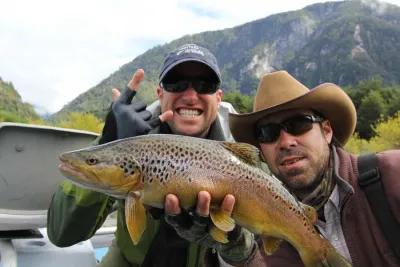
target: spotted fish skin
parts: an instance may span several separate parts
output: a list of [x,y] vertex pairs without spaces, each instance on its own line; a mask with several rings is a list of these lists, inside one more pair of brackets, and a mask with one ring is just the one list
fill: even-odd
[[165,196],[170,193],[177,195],[183,208],[187,209],[195,206],[198,192],[204,190],[211,194],[213,206],[218,207],[226,194],[232,194],[236,199],[232,217],[236,223],[263,237],[264,247],[267,253],[273,252],[275,245],[268,244],[270,240],[286,240],[296,248],[306,266],[350,266],[331,246],[329,242],[322,238],[314,228],[313,223],[317,218],[314,210],[297,201],[282,184],[279,180],[263,171],[260,167],[259,150],[251,145],[208,140],[191,137],[174,135],[146,135],[115,141],[107,144],[65,153],[59,157],[62,162],[60,169],[65,176],[80,185],[124,199],[132,192],[140,192],[140,202],[146,205],[163,208]]

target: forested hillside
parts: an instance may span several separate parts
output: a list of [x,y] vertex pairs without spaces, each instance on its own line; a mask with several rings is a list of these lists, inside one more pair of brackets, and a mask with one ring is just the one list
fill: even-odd
[[216,55],[221,68],[223,81],[222,86],[225,92],[236,91],[248,96],[254,93],[261,75],[276,70],[285,69],[305,84],[312,87],[322,82],[333,82],[343,86],[357,85],[359,81],[380,77],[385,85],[400,84],[400,7],[378,2],[353,0],[355,1],[329,2],[311,5],[301,10],[277,14],[233,28],[184,36],[167,44],[154,47],[121,67],[100,83],[79,96],[57,113],[56,117],[71,111],[92,112],[102,118],[110,102],[110,91],[112,87],[123,88],[137,68],[143,68],[146,73],[146,81],[139,93],[148,102],[154,99],[154,92],[157,85],[159,69],[165,55],[171,50],[184,43],[197,43],[208,48]]
[[24,103],[21,98],[21,97],[11,82],[7,82],[3,81],[0,76],[0,121],[6,120],[9,121],[27,121],[30,119],[38,119],[39,117],[35,111],[32,105],[28,103]]

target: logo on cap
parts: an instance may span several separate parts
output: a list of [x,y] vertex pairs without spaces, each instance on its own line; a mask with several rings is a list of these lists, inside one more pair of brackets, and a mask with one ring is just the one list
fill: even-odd
[[203,51],[199,49],[201,48],[200,47],[194,44],[189,44],[181,47],[177,50],[176,55],[178,55],[178,56],[185,53],[185,54],[190,53],[197,54],[203,56],[205,55]]

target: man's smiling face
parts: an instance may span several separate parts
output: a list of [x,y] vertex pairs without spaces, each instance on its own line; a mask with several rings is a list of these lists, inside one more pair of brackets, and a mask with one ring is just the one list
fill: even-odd
[[[167,121],[173,133],[198,137],[204,137],[207,135],[211,125],[216,119],[218,108],[222,98],[222,90],[217,89],[215,93],[209,94],[199,94],[191,84],[182,92],[169,92],[159,86],[157,89],[157,94],[159,98],[162,112],[169,110],[174,111],[173,120]],[[216,80],[216,76],[209,67],[201,63],[195,62],[185,62],[174,67],[166,76],[167,77],[163,80],[168,79],[173,82],[188,80],[206,80],[204,81]]]

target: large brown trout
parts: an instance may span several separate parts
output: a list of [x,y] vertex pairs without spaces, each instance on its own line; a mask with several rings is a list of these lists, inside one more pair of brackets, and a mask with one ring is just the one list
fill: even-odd
[[[170,193],[177,195],[183,208],[188,209],[196,205],[198,191],[204,190],[211,194],[213,207],[210,214],[213,224],[211,234],[217,241],[226,242],[226,232],[232,230],[235,223],[262,237],[265,252],[271,254],[278,248],[281,240],[286,240],[296,248],[306,267],[331,266],[340,267],[351,266],[331,245],[327,240],[321,237],[314,227],[317,216],[314,209],[299,202],[285,188],[279,180],[260,169],[260,153],[258,149],[248,144],[215,141],[175,135],[145,135],[116,141],[101,145],[65,153],[60,156],[61,163],[59,167],[62,173],[68,178],[79,185],[119,198],[125,198],[126,220],[129,232],[134,243],[138,243],[146,225],[146,210],[144,205],[163,208],[165,196]],[[231,216],[217,209],[227,193],[235,196],[235,206]]]

